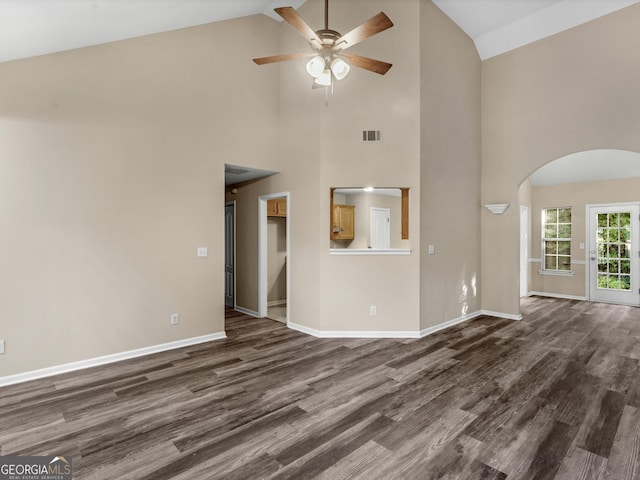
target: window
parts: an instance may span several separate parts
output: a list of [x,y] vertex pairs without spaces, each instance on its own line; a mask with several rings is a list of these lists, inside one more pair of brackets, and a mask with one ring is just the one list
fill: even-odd
[[571,268],[571,208],[566,207],[564,208],[551,208],[543,209],[542,214],[542,230],[543,234],[542,245],[542,250],[543,270],[548,271],[570,272]]
[[602,213],[598,213],[597,218],[598,225],[597,234],[598,288],[631,291],[631,212]]

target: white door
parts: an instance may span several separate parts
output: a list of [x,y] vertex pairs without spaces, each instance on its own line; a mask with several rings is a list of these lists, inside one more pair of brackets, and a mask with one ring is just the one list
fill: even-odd
[[634,305],[640,304],[639,260],[639,215],[640,209],[638,205],[609,205],[605,206],[589,206],[589,298],[593,301]]
[[390,209],[386,208],[370,207],[370,248],[375,249],[390,249]]
[[235,308],[235,202],[226,202],[225,205],[225,305],[232,308]]

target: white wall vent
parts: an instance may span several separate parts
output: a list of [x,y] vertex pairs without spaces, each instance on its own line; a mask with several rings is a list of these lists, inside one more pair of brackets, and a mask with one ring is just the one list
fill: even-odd
[[381,131],[379,130],[363,130],[362,134],[362,138],[363,142],[381,142]]

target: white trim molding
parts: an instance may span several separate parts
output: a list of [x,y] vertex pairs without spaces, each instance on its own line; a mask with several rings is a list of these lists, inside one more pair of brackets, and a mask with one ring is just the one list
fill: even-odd
[[331,248],[329,253],[332,255],[411,255],[411,249],[351,249],[347,248],[341,249]]
[[482,315],[497,317],[512,320],[521,320],[523,316],[519,315],[507,314],[483,310],[480,310],[418,331],[326,331],[314,329],[309,327],[291,322],[288,323],[288,327],[294,330],[319,338],[422,338],[442,330],[473,319]]
[[470,314],[465,315],[458,318],[447,321],[431,327],[429,327],[420,331],[420,336],[421,338],[432,334],[447,328],[454,326],[472,319],[482,315],[481,311],[477,311]]
[[521,314],[511,314],[492,311],[486,310],[480,310],[481,314],[489,316],[497,317],[516,321],[520,321],[523,318]]
[[537,271],[541,275],[555,276],[566,277],[572,277],[575,275],[573,271],[569,270],[568,271],[552,270],[547,270],[541,269]]
[[538,296],[554,298],[585,301],[588,300],[586,296],[580,296],[560,294],[544,292],[539,292],[533,291],[528,293],[528,296]]
[[291,322],[287,325],[292,329],[319,338],[420,338],[420,333],[417,331],[324,331],[318,330]]
[[190,346],[226,338],[226,332],[219,332],[211,334],[172,342],[109,355],[94,358],[65,364],[17,374],[0,377],[0,387],[43,378],[93,367],[131,359],[143,356]]

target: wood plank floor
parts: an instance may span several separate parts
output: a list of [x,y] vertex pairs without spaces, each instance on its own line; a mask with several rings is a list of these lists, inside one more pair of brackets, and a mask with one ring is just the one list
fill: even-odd
[[397,479],[571,479],[640,480],[640,308],[534,297],[524,300],[522,322],[484,316],[422,339],[316,339],[288,329],[277,322],[231,313],[227,319],[228,339],[0,389],[0,455],[71,455],[76,479]]

